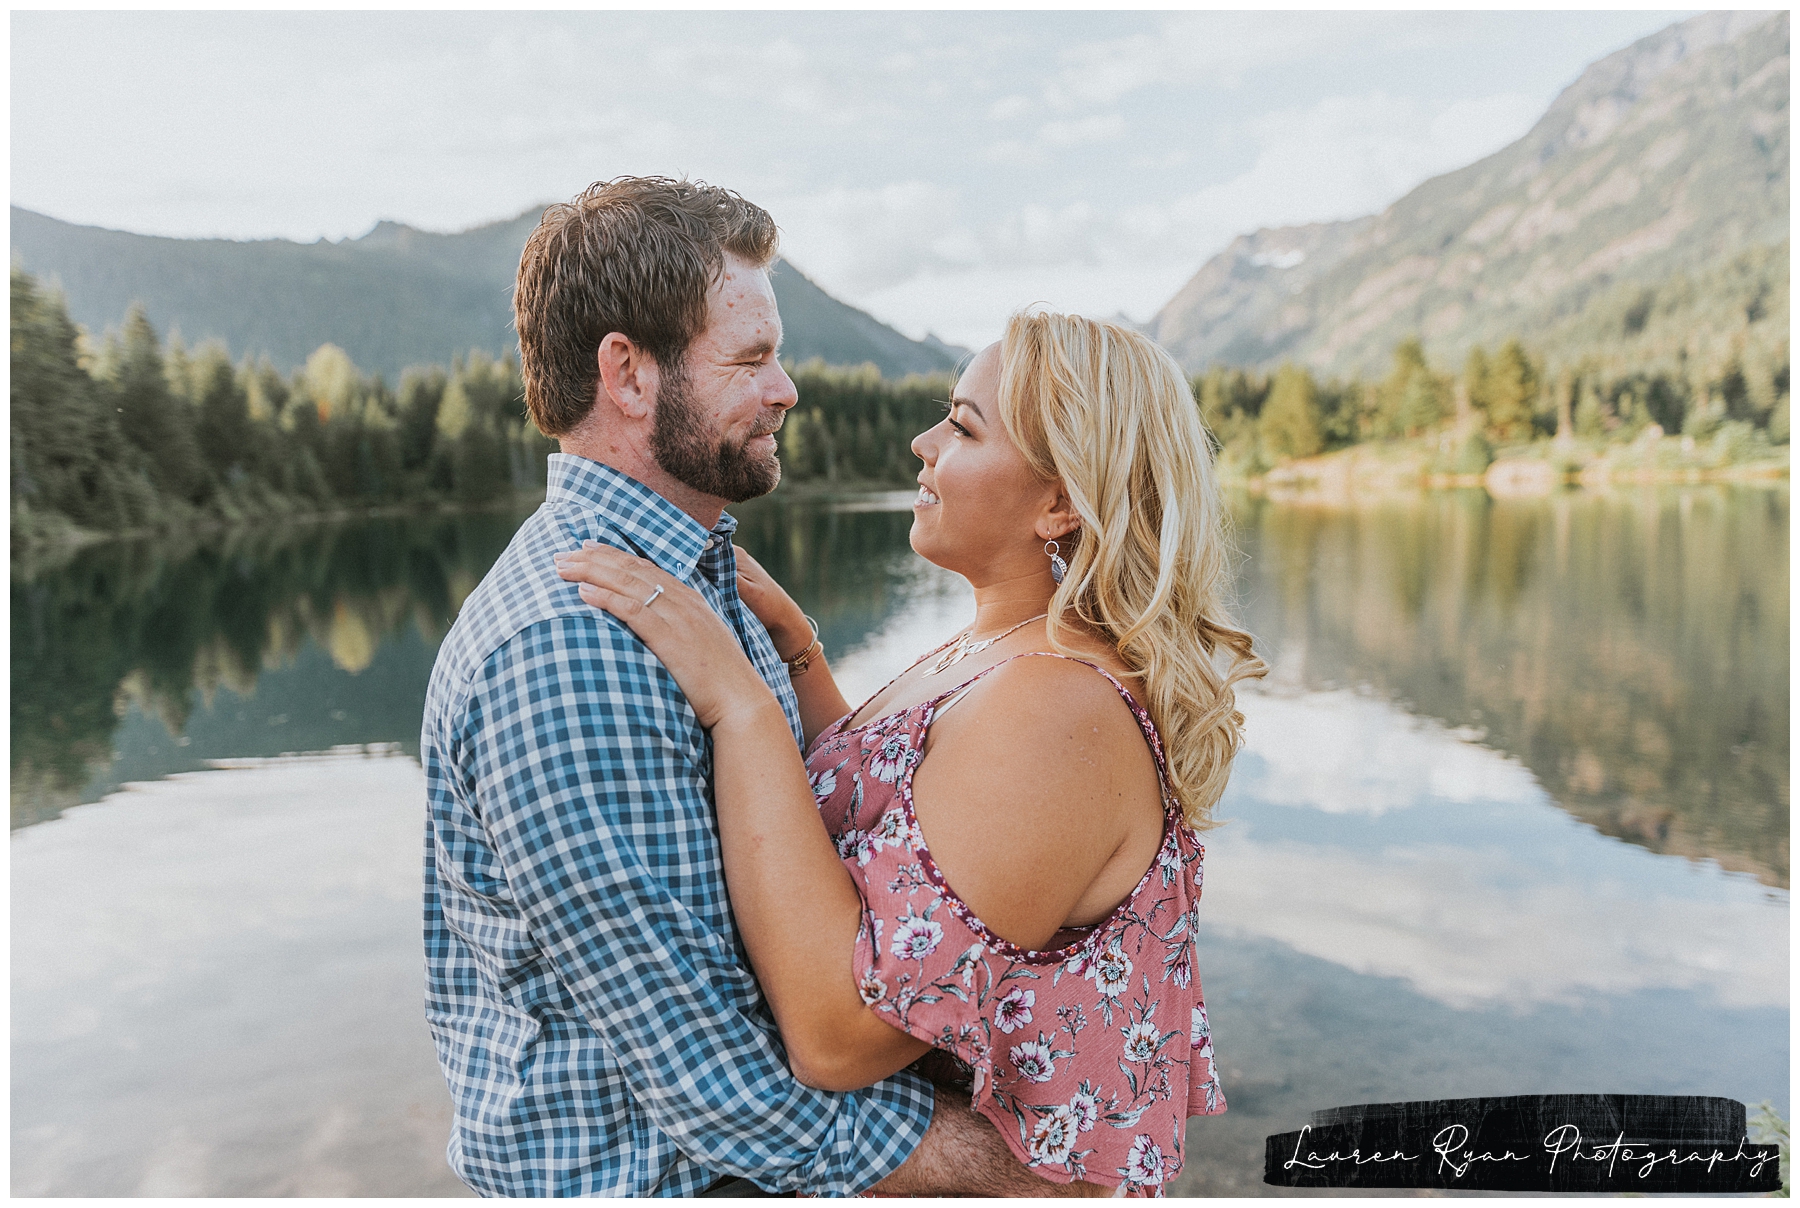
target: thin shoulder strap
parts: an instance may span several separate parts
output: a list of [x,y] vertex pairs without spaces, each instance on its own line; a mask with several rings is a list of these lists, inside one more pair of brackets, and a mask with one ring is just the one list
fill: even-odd
[[934,718],[940,716],[965,697],[979,679],[980,675],[951,690],[948,696],[941,699],[937,702],[933,712]]
[[926,653],[904,668],[878,689],[871,693],[845,715],[844,722],[857,716],[874,700],[883,694],[909,672],[920,664],[952,643],[956,639],[953,637]]
[[1165,753],[1158,733],[1148,712],[1119,680],[1104,668],[1088,660],[1051,651],[1027,651],[1007,658],[982,671],[965,683],[954,688],[933,702],[928,724],[964,697],[985,676],[1017,658],[1037,656],[1058,658],[1087,666],[1104,676],[1120,695],[1131,711],[1152,753],[1165,805],[1174,808],[1173,792],[1168,777]]

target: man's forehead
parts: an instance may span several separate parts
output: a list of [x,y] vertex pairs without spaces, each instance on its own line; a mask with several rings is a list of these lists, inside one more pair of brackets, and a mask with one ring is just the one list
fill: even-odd
[[767,269],[729,255],[708,297],[708,326],[698,339],[730,357],[778,348],[784,332]]
[[761,294],[773,305],[775,297],[772,284],[770,265],[759,266],[733,254],[726,253],[723,264],[712,286],[712,293],[726,295],[741,293]]

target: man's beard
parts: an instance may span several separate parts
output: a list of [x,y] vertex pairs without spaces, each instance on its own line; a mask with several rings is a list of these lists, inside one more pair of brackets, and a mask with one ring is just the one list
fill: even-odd
[[782,466],[773,452],[761,457],[748,451],[748,441],[767,432],[753,432],[736,446],[722,440],[715,444],[708,442],[706,418],[691,393],[684,366],[659,383],[650,445],[657,464],[666,473],[700,493],[738,503],[771,492],[779,481]]

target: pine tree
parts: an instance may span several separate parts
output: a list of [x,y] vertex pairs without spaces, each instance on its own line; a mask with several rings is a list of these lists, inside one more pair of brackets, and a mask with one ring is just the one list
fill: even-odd
[[1387,435],[1414,435],[1442,420],[1445,413],[1445,391],[1443,385],[1431,372],[1424,356],[1421,342],[1415,337],[1403,341],[1394,350],[1392,367],[1381,388],[1381,410]]
[[1533,405],[1540,391],[1538,374],[1520,342],[1515,338],[1505,341],[1494,358],[1486,380],[1486,400],[1483,408],[1490,433],[1502,444],[1530,439]]
[[1258,422],[1263,444],[1272,457],[1282,460],[1312,456],[1319,451],[1323,444],[1316,385],[1307,369],[1287,362],[1278,370]]
[[154,495],[135,460],[126,456],[115,409],[79,362],[78,333],[60,298],[40,292],[32,277],[15,268],[11,278],[11,334],[10,389],[11,491],[15,525],[33,511],[63,516],[79,525],[103,530],[126,528],[143,522],[154,508]]
[[192,410],[171,391],[157,337],[142,308],[135,305],[128,313],[121,333],[110,349],[111,385],[123,436],[144,453],[153,483],[164,496],[191,503],[203,502],[211,487],[196,439]]
[[1573,415],[1573,424],[1576,434],[1585,438],[1597,438],[1604,435],[1607,415],[1600,393],[1590,376],[1581,380],[1578,389],[1578,400]]
[[190,363],[189,378],[197,420],[197,442],[206,467],[221,482],[235,484],[247,478],[256,460],[247,392],[236,374],[222,345],[210,344],[202,347]]
[[1465,360],[1462,380],[1463,390],[1469,406],[1483,427],[1491,427],[1493,376],[1490,362],[1484,349],[1478,345],[1471,348]]

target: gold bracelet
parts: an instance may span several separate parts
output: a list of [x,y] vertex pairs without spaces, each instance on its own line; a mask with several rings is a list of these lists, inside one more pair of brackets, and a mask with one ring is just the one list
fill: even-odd
[[822,653],[822,644],[818,636],[818,623],[810,617],[803,615],[811,628],[813,639],[809,645],[798,654],[781,660],[789,669],[791,678],[805,673],[809,668],[813,659]]
[[790,672],[790,678],[796,677],[805,673],[809,668],[813,659],[822,653],[822,642],[815,639],[804,651],[790,659],[784,660]]

